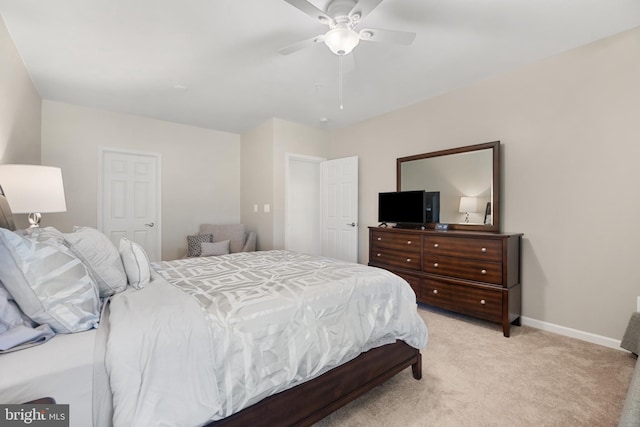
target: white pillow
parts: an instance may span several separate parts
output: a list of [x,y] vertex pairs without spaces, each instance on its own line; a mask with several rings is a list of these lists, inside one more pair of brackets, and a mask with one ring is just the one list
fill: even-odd
[[209,243],[205,242],[201,243],[201,256],[215,256],[229,254],[230,246],[230,240],[225,240],[223,241]]
[[98,285],[100,297],[107,297],[124,290],[127,285],[127,279],[119,252],[108,237],[96,229],[89,227],[74,227],[74,232],[64,234],[65,243],[73,253],[77,257],[82,261],[96,283]]
[[119,244],[119,251],[129,284],[137,289],[141,289],[148,285],[150,281],[150,263],[147,254],[141,246],[134,242],[132,242],[125,237],[122,237]]
[[6,229],[0,229],[0,280],[23,312],[37,324],[49,324],[55,332],[64,333],[78,332],[96,327],[99,321],[100,303],[97,286],[88,273],[82,262],[70,253],[66,247],[53,244],[53,240],[40,242],[19,235]]

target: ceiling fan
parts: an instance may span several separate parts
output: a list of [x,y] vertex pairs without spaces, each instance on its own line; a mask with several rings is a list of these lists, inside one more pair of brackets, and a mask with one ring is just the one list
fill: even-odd
[[298,42],[278,50],[282,55],[287,55],[302,49],[324,42],[334,54],[341,56],[347,55],[362,41],[380,42],[407,45],[411,44],[417,34],[410,32],[365,28],[358,31],[355,29],[360,22],[380,4],[383,0],[331,0],[326,7],[326,11],[321,10],[307,0],[285,0],[285,1],[319,22],[329,26],[329,31],[309,39]]

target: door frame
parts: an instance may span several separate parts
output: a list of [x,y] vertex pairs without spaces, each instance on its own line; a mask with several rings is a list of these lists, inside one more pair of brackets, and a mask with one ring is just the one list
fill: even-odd
[[107,153],[111,153],[152,157],[156,159],[156,200],[157,226],[156,252],[161,260],[162,254],[162,204],[161,197],[162,191],[161,186],[162,182],[161,177],[161,154],[157,152],[153,152],[137,150],[124,149],[120,148],[98,146],[98,175],[97,225],[97,229],[102,232],[104,228],[103,205],[103,186],[104,158]]
[[[290,230],[290,205],[291,201],[289,196],[291,175],[290,174],[290,163],[292,160],[297,161],[302,161],[314,164],[316,164],[320,175],[321,163],[327,160],[326,158],[287,152],[285,152],[285,177],[284,200],[285,204],[284,215],[284,246],[285,248],[289,247],[291,235]],[[318,206],[321,208],[322,199],[321,201],[321,179],[318,185],[320,189],[318,196]],[[322,217],[320,217],[320,222],[318,225],[320,232],[322,231]]]

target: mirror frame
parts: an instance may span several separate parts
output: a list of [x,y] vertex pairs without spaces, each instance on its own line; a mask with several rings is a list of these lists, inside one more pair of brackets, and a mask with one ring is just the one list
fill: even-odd
[[[473,231],[496,232],[500,232],[501,180],[500,149],[500,140],[491,142],[460,147],[432,152],[397,158],[396,164],[397,168],[397,191],[401,191],[401,168],[403,163],[415,160],[445,156],[488,149],[492,149],[493,168],[492,172],[493,197],[491,209],[492,221],[492,225],[476,224],[459,224],[449,223],[449,230],[462,230]],[[427,225],[428,230],[435,228],[435,223],[431,223]]]

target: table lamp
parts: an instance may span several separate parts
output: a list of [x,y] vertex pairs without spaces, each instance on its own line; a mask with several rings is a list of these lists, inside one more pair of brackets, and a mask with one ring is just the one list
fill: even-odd
[[41,219],[41,213],[66,212],[66,206],[61,169],[57,167],[34,165],[10,164],[0,164],[0,182],[12,212],[17,213],[27,213],[31,228],[38,227]]

